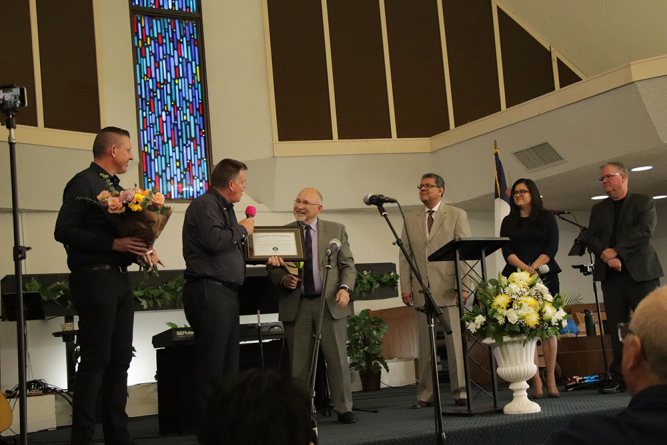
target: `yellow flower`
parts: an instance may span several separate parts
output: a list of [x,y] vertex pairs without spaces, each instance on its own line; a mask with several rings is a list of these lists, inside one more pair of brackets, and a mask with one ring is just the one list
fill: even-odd
[[510,302],[510,298],[508,295],[504,294],[500,294],[495,297],[493,302],[493,306],[498,309],[503,309],[507,308],[507,307]]
[[532,297],[529,296],[525,296],[521,298],[520,302],[524,305],[526,305],[533,308],[538,304],[537,300]]
[[534,311],[532,311],[527,314],[526,313],[525,320],[526,324],[531,328],[538,324],[540,320],[539,314]]
[[141,205],[140,204],[136,204],[136,202],[132,202],[134,203],[130,203],[128,206],[131,210],[135,212],[140,211],[142,211]]
[[509,283],[513,283],[521,287],[528,288],[533,281],[529,273],[520,271],[511,274],[509,278]]

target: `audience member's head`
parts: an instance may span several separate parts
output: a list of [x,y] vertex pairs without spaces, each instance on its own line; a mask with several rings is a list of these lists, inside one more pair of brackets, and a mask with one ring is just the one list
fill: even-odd
[[667,384],[667,286],[663,286],[650,294],[641,301],[634,312],[627,334],[624,339],[623,352],[623,375],[632,395],[650,386]]
[[199,431],[199,443],[205,445],[231,444],[238,445],[309,445],[312,441],[313,432],[310,411],[310,398],[305,390],[294,385],[289,377],[272,370],[253,369],[229,377],[213,396],[210,401]]

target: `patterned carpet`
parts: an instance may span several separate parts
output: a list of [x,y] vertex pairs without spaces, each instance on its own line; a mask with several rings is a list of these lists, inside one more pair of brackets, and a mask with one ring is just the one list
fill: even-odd
[[[565,393],[558,399],[542,399],[538,401],[542,409],[542,413],[521,415],[488,414],[469,417],[445,416],[443,420],[447,444],[475,444],[479,445],[502,444],[542,444],[551,432],[565,427],[577,415],[588,413],[614,414],[626,407],[630,399],[629,394],[599,395],[596,390],[588,389]],[[378,413],[355,411],[359,423],[349,425],[339,424],[334,416],[322,416],[318,418],[320,445],[357,445],[403,444],[410,445],[435,443],[435,427],[434,412],[432,408],[416,410],[409,408],[415,402],[416,386],[399,388],[388,388],[372,393],[354,393],[355,409],[378,410]],[[139,445],[189,445],[197,443],[195,436],[159,436],[157,416],[131,419],[130,428],[133,436]],[[61,428],[54,431],[38,432],[29,435],[29,444],[68,444],[70,428]],[[501,405],[511,401],[511,392],[506,385],[500,387],[499,395]],[[479,394],[475,399],[475,406],[490,405],[490,400]],[[443,409],[453,409],[455,404],[451,400],[443,398]],[[98,443],[102,443],[100,425],[98,427]],[[442,394],[448,394],[448,389],[445,385]]]

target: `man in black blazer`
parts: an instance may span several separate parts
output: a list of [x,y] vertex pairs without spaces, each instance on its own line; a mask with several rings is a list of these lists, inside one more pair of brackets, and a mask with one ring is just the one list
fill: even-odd
[[616,393],[626,389],[621,372],[623,346],[615,334],[617,324],[629,321],[630,310],[634,310],[642,299],[660,285],[659,278],[663,276],[663,271],[655,248],[651,238],[655,230],[657,222],[654,200],[649,196],[628,192],[628,169],[620,162],[610,162],[603,165],[600,180],[609,198],[595,205],[592,209],[589,222],[588,243],[589,248],[596,256],[594,272],[594,279],[601,282],[604,298],[608,329],[611,333],[612,345],[614,359],[610,367],[612,381],[608,387],[600,391],[604,393]]
[[613,338],[620,338],[623,344],[624,352],[622,369],[632,398],[628,407],[615,416],[594,414],[576,416],[566,429],[554,433],[546,440],[546,445],[623,444],[663,444],[667,435],[667,350],[667,285],[653,292],[641,301],[637,307],[631,323],[621,326],[618,331],[611,334]]
[[[345,226],[335,222],[325,221],[317,217],[323,208],[321,195],[316,189],[306,188],[300,192],[295,201],[293,211],[296,221],[287,225],[304,228],[304,249],[308,259],[304,263],[302,280],[298,278],[292,263],[283,263],[282,258],[274,257],[269,258],[268,277],[279,290],[279,318],[283,323],[288,344],[293,377],[303,383],[308,382],[315,330],[317,326],[322,298],[326,302],[322,321],[321,348],[327,368],[333,406],[341,423],[355,423],[356,419],[352,412],[351,385],[346,346],[347,336],[347,319],[352,314],[348,305],[356,278],[356,270]],[[332,267],[328,273],[327,282],[323,283],[324,273],[328,260],[327,249],[332,239],[340,240],[340,249],[330,254]]]

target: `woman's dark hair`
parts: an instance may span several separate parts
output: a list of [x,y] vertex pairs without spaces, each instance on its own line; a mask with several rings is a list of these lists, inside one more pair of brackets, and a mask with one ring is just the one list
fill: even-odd
[[308,445],[313,439],[313,434],[310,411],[310,398],[305,388],[294,384],[289,376],[282,375],[277,371],[256,368],[227,377],[211,398],[201,424],[198,435],[199,443],[205,445],[231,444],[240,445]]
[[525,184],[531,196],[531,210],[529,216],[529,220],[534,227],[541,233],[546,229],[545,224],[541,222],[538,217],[541,212],[545,211],[539,191],[534,181],[526,178],[516,180],[511,189],[510,198],[510,208],[509,223],[510,231],[516,230],[521,217],[521,210],[514,200],[514,194],[515,190],[519,184]]

